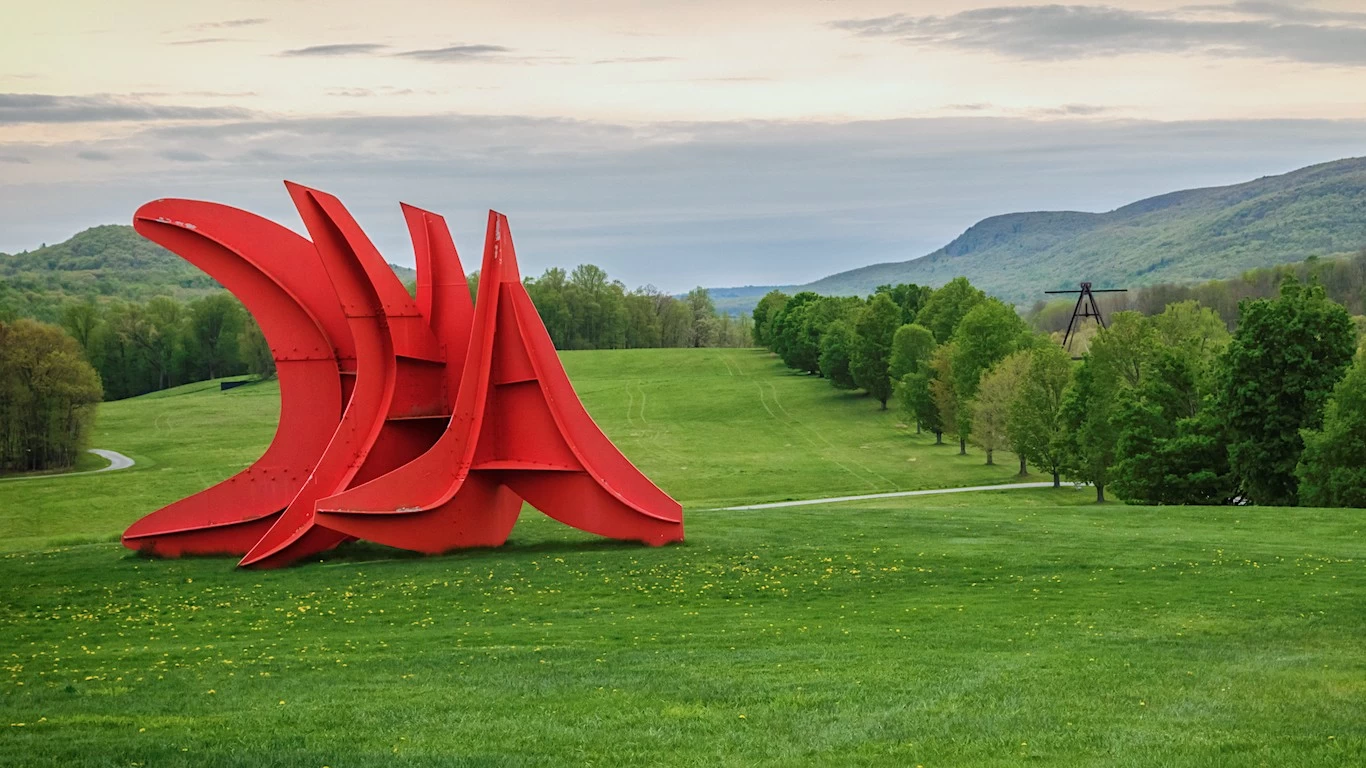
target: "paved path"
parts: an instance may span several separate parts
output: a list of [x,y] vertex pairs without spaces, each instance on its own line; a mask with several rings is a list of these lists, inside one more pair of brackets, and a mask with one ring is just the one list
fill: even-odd
[[0,478],[0,481],[11,480],[45,479],[62,478],[80,475],[86,475],[124,469],[131,467],[135,464],[133,459],[115,451],[100,449],[88,449],[88,452],[99,456],[110,462],[109,466],[104,467],[100,469],[81,472],[25,475],[11,478]]
[[778,502],[720,508],[714,511],[737,511],[758,510],[799,506],[829,504],[844,502],[891,498],[983,491],[1023,489],[1050,488],[1054,485],[1052,481],[1041,482],[1019,483],[896,492]]

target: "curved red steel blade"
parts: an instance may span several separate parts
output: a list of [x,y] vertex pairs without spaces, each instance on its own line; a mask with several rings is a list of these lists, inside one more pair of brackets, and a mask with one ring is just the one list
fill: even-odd
[[[446,431],[426,455],[390,474],[318,503],[319,517],[331,528],[379,543],[430,553],[466,546],[494,546],[504,542],[518,514],[514,502],[519,497],[559,521],[602,536],[660,544],[683,538],[681,506],[642,475],[605,437],[583,408],[565,374],[550,339],[520,279],[506,217],[491,211],[469,350],[454,412]],[[490,492],[495,486],[506,486],[513,494]]]
[[269,448],[249,468],[211,487],[147,515],[125,530],[122,541],[127,547],[165,556],[192,554],[245,554],[304,484],[340,420],[343,404],[338,356],[355,356],[350,333],[311,243],[283,227],[246,211],[208,202],[166,199],[142,205],[134,216],[135,229],[206,272],[242,301],[262,328],[277,365],[281,402],[278,426]]
[[[583,406],[566,375],[552,341],[516,271],[505,271],[502,276],[499,329],[504,335],[502,368],[516,370],[518,375],[503,374],[499,394],[507,399],[497,410],[495,423],[518,424],[518,429],[505,434],[510,441],[481,441],[481,448],[489,448],[489,465],[481,466],[479,455],[472,470],[503,468],[503,482],[532,506],[565,524],[606,537],[641,541],[654,546],[683,539],[682,507],[638,470],[601,431]],[[494,214],[505,261],[517,263],[506,216]],[[556,465],[563,461],[556,435],[581,466],[581,472],[564,472],[559,466],[537,467],[540,462]],[[516,337],[504,330],[504,318],[516,331]],[[522,355],[529,361],[530,371],[520,368]],[[540,440],[519,444],[529,436],[539,436]],[[530,373],[535,383],[521,377]]]
[[[356,348],[357,364],[354,388],[341,421],[307,481],[273,525],[238,563],[244,566],[275,567],[330,549],[348,538],[346,534],[318,525],[313,511],[316,501],[407,463],[427,449],[436,437],[430,423],[443,424],[450,410],[444,405],[443,362],[441,350],[420,312],[389,267],[342,204],[332,195],[287,182],[287,188],[308,230],[344,312]],[[400,383],[400,367],[408,373]]]
[[467,279],[444,217],[406,204],[401,205],[414,249],[417,271],[417,307],[441,346],[445,357],[448,403],[455,403],[469,343],[474,311]]
[[[493,477],[478,482],[465,497],[457,494],[466,484],[488,402],[501,277],[506,266],[496,236],[495,221],[491,216],[480,273],[480,285],[453,412],[445,431],[429,451],[396,471],[318,502],[318,517],[331,528],[365,540],[416,551],[435,553],[463,547],[501,545],[506,539],[521,509],[521,500],[510,493],[496,491],[501,484]],[[516,262],[509,265],[516,281]]]

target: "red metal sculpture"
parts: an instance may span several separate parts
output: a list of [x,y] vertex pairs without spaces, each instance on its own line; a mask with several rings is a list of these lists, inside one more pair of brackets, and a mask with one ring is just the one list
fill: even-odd
[[313,241],[252,214],[222,205],[188,200],[154,200],[135,213],[135,229],[206,271],[241,299],[260,325],[277,364],[282,411],[274,442],[252,466],[223,482],[144,517],[124,532],[124,546],[160,556],[227,553],[241,557],[241,566],[279,567],[357,538],[424,553],[504,544],[524,501],[563,523],[600,535],[658,545],[683,539],[682,507],[637,470],[598,429],[577,398],[519,276],[506,216],[490,211],[477,299],[473,305],[453,241],[442,217],[407,205],[402,208],[417,256],[417,296],[414,302],[341,202],[324,192],[285,183]]

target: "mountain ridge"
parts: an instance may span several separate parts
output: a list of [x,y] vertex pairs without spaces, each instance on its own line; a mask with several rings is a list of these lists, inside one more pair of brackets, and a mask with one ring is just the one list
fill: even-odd
[[[1100,213],[1081,211],[1031,211],[1000,214],[980,220],[940,249],[915,259],[883,262],[840,272],[801,285],[779,286],[786,291],[808,290],[832,295],[863,295],[886,283],[910,282],[938,286],[961,274],[992,295],[1023,305],[1041,297],[1042,291],[1070,287],[1083,280],[1129,288],[1163,282],[1190,282],[1233,277],[1253,268],[1349,254],[1366,245],[1366,158],[1345,158],[1232,185],[1179,190],[1149,197]],[[776,286],[747,286],[715,290],[728,294],[727,308],[736,311]]]

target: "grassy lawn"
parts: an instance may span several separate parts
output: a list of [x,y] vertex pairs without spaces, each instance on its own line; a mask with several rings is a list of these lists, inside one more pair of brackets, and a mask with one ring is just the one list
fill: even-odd
[[595,418],[635,461],[689,507],[687,543],[658,549],[604,542],[529,512],[505,548],[418,559],[361,544],[300,567],[268,572],[235,572],[227,559],[150,561],[98,540],[156,504],[212,481],[250,460],[269,436],[274,391],[267,386],[149,398],[107,405],[96,444],[132,455],[140,466],[106,475],[0,483],[0,523],[9,551],[0,556],[0,765],[225,766],[507,765],[1346,766],[1366,764],[1366,544],[1360,510],[1095,506],[1088,490],[988,492],[737,513],[704,510],[719,503],[1009,481],[1015,472],[1008,456],[995,469],[909,434],[873,404],[781,370],[758,352],[681,351],[566,354],[567,366]]
[[[688,508],[697,509],[740,503],[1010,482],[1017,479],[1017,458],[999,451],[996,466],[986,466],[979,450],[960,457],[956,445],[932,446],[933,438],[905,428],[895,410],[882,411],[866,396],[836,390],[817,378],[787,371],[774,356],[757,350],[667,350],[564,352],[565,366],[588,410],[601,427],[646,474]],[[271,381],[221,392],[213,381],[102,405],[91,446],[119,451],[138,462],[131,470],[81,477],[0,481],[0,550],[103,539],[107,541],[140,516],[227,477],[254,462],[272,438],[278,413],[278,387]]]

